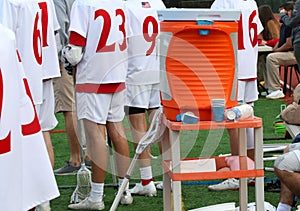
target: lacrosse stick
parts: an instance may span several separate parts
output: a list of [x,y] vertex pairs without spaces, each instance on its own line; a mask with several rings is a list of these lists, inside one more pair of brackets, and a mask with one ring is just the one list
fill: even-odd
[[[118,191],[116,196],[110,209],[110,211],[115,211],[117,208],[121,198],[124,192],[129,181],[131,175],[132,175],[134,168],[139,156],[144,150],[148,148],[159,140],[160,132],[160,128],[162,120],[162,108],[159,108],[155,113],[153,119],[149,128],[145,135],[141,138],[140,142],[139,142],[135,151],[135,154],[131,162],[123,181],[121,186]],[[148,152],[150,156],[150,152],[148,151]],[[155,157],[153,156],[151,155],[151,157]]]
[[[86,167],[85,162],[84,156],[86,147],[86,138],[84,129],[83,120],[77,120],[78,135],[80,144],[81,165],[81,166],[77,173],[77,184],[75,189],[72,194],[70,199],[70,203],[78,203],[88,197],[91,190],[91,171]],[[73,77],[74,87],[76,83],[76,72],[75,67],[73,73]],[[77,101],[76,98],[76,93],[74,93],[75,99],[75,106]]]
[[116,189],[117,185],[116,173],[115,166],[114,157],[113,153],[112,144],[109,134],[107,134],[107,142],[109,150],[110,162],[111,169],[112,179],[113,185]]

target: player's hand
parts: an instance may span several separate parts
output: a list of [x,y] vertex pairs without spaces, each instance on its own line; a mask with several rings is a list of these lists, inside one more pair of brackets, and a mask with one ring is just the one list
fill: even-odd
[[73,70],[76,65],[80,62],[83,56],[83,48],[82,46],[78,46],[70,44],[69,44],[63,48],[62,51],[62,61],[64,61],[64,65],[67,72],[71,75],[73,74]]
[[66,46],[62,49],[61,60],[62,60],[64,64],[64,68],[67,72],[69,75],[73,75],[73,72],[74,66],[72,65],[71,64],[67,59],[66,56],[66,52],[70,50],[71,47],[70,46]]
[[75,67],[68,62],[69,61],[64,61],[64,68],[67,72],[69,75],[73,75],[73,74]]

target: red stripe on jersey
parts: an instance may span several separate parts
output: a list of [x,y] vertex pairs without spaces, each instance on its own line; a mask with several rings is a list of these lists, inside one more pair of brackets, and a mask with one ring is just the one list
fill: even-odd
[[69,43],[71,44],[79,46],[85,46],[86,44],[86,38],[85,38],[79,34],[73,31],[70,32]]
[[246,79],[237,79],[240,81],[254,81],[258,79],[256,78],[250,78]]
[[47,78],[49,79],[43,79],[43,82],[46,82],[52,80],[52,78]]
[[108,93],[114,93],[119,92],[125,89],[125,83],[111,83],[109,84],[77,84],[76,87],[76,92],[93,93],[99,94]]
[[16,50],[17,56],[19,62],[22,62],[20,55],[18,50]]

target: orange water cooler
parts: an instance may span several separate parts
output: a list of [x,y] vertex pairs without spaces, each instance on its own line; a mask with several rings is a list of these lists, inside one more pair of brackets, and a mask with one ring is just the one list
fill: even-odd
[[229,108],[237,105],[237,40],[238,22],[240,15],[240,11],[222,10],[198,9],[167,9],[158,11],[158,14],[161,21],[160,49],[161,69],[161,98],[166,118],[170,120],[176,120],[176,116],[181,113],[192,112],[202,120],[212,120],[211,99],[225,99],[225,108]]

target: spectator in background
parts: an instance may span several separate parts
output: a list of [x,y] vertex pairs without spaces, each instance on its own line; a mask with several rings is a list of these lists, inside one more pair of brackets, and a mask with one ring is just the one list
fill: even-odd
[[[291,27],[287,26],[282,22],[280,29],[280,37],[279,41],[273,49],[273,53],[268,54],[266,58],[266,71],[263,72],[264,76],[265,88],[268,89],[268,94],[265,98],[273,99],[277,99],[285,97],[284,93],[282,92],[280,80],[279,67],[282,65],[286,66],[298,64],[294,55],[293,48],[291,40],[291,31],[292,31]],[[287,12],[288,16],[291,17],[293,12],[294,2],[290,1],[280,7],[280,11],[283,7]]]
[[269,5],[261,5],[258,9],[259,14],[259,18],[264,28],[261,34],[264,41],[266,41],[266,44],[273,47],[274,46],[276,45],[279,40],[280,32],[280,25],[278,21],[275,17]]
[[[259,36],[258,44],[261,45],[267,45],[273,47],[278,43],[280,34],[280,25],[277,19],[275,18],[273,13],[269,5],[261,5],[258,9],[259,13],[259,17],[261,21],[264,28],[262,32]],[[264,80],[264,74],[266,71],[266,57],[268,53],[266,52],[262,52],[264,53],[259,53],[258,57],[257,72],[257,76],[258,82],[260,82]],[[261,93],[262,96],[266,96],[268,94],[267,91]]]
[[298,65],[300,65],[300,0],[297,0],[295,3],[293,12],[292,17],[289,17],[286,10],[283,7],[280,12],[280,18],[283,23],[287,26],[291,27],[292,29],[292,43],[294,51],[294,54],[296,58]]
[[[53,79],[54,92],[55,96],[55,113],[62,112],[65,120],[66,132],[68,140],[70,152],[70,158],[63,167],[62,167],[53,171],[55,175],[68,175],[75,174],[80,168],[81,157],[80,150],[80,145],[77,134],[77,120],[75,112],[74,85],[72,76],[68,75],[64,68],[64,63],[60,60],[60,67],[61,77]],[[61,27],[59,31],[60,38],[62,46],[66,46],[68,44],[69,32],[68,32],[70,21],[70,11],[74,0],[54,0],[55,8],[58,20]],[[61,53],[59,52],[59,58]]]

